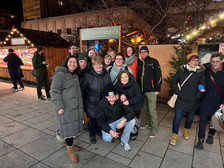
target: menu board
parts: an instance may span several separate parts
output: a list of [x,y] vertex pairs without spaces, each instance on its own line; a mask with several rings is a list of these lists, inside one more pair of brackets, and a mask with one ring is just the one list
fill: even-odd
[[[14,53],[17,55],[21,58],[24,64],[24,65],[20,67],[22,68],[29,69],[33,69],[32,62],[32,58],[34,54],[34,53],[36,50],[36,48],[31,48],[33,49],[16,49],[15,48]],[[0,67],[7,67],[7,63],[2,60],[8,55],[8,49],[0,49]]]

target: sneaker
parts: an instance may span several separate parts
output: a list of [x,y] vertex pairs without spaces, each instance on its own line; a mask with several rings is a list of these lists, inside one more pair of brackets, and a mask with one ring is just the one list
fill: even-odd
[[140,126],[141,129],[146,129],[150,127],[147,125],[143,126]]
[[154,138],[156,136],[157,132],[155,131],[151,131],[149,135],[150,138]]
[[130,145],[127,143],[125,144],[121,143],[122,147],[123,146],[125,151],[130,151],[131,149]]
[[199,140],[196,146],[197,149],[203,149],[203,144],[204,140],[203,139],[199,139]]
[[208,137],[206,141],[206,143],[211,144],[213,144],[213,136],[212,135],[208,135]]
[[14,89],[14,92],[18,92],[18,89]]
[[41,96],[42,97],[40,97],[37,99],[41,100],[45,101],[46,99]]
[[93,136],[90,136],[90,143],[92,144],[96,144],[96,137],[95,136],[91,137]]
[[23,87],[19,87],[20,90],[24,90],[26,88]]

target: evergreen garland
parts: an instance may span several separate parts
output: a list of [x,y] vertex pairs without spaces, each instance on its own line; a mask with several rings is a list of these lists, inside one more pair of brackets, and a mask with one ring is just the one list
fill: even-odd
[[207,36],[205,42],[208,43],[215,45],[215,44],[224,43],[224,35],[217,34],[213,34],[215,35]]

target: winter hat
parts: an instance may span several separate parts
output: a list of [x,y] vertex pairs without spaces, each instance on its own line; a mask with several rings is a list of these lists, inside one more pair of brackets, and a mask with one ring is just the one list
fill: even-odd
[[149,50],[147,46],[143,46],[140,48],[140,53],[142,50],[146,50],[149,54]]
[[108,59],[106,58],[112,59],[110,55],[108,54],[104,56],[104,59]]
[[107,96],[115,96],[117,93],[117,91],[114,85],[112,84],[108,84],[105,89],[104,91],[104,95]]
[[192,53],[188,54],[186,58],[187,58],[187,62],[190,62],[191,60],[191,59],[196,57],[197,58],[201,58],[195,53]]
[[84,53],[80,53],[78,56],[78,61],[83,60],[85,60],[87,63],[87,57]]

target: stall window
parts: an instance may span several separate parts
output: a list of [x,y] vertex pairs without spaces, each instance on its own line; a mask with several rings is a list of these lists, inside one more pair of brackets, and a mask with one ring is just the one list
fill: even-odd
[[71,28],[67,28],[67,35],[71,35],[72,33],[71,32]]
[[62,34],[62,30],[61,29],[57,29],[57,32],[60,36]]

